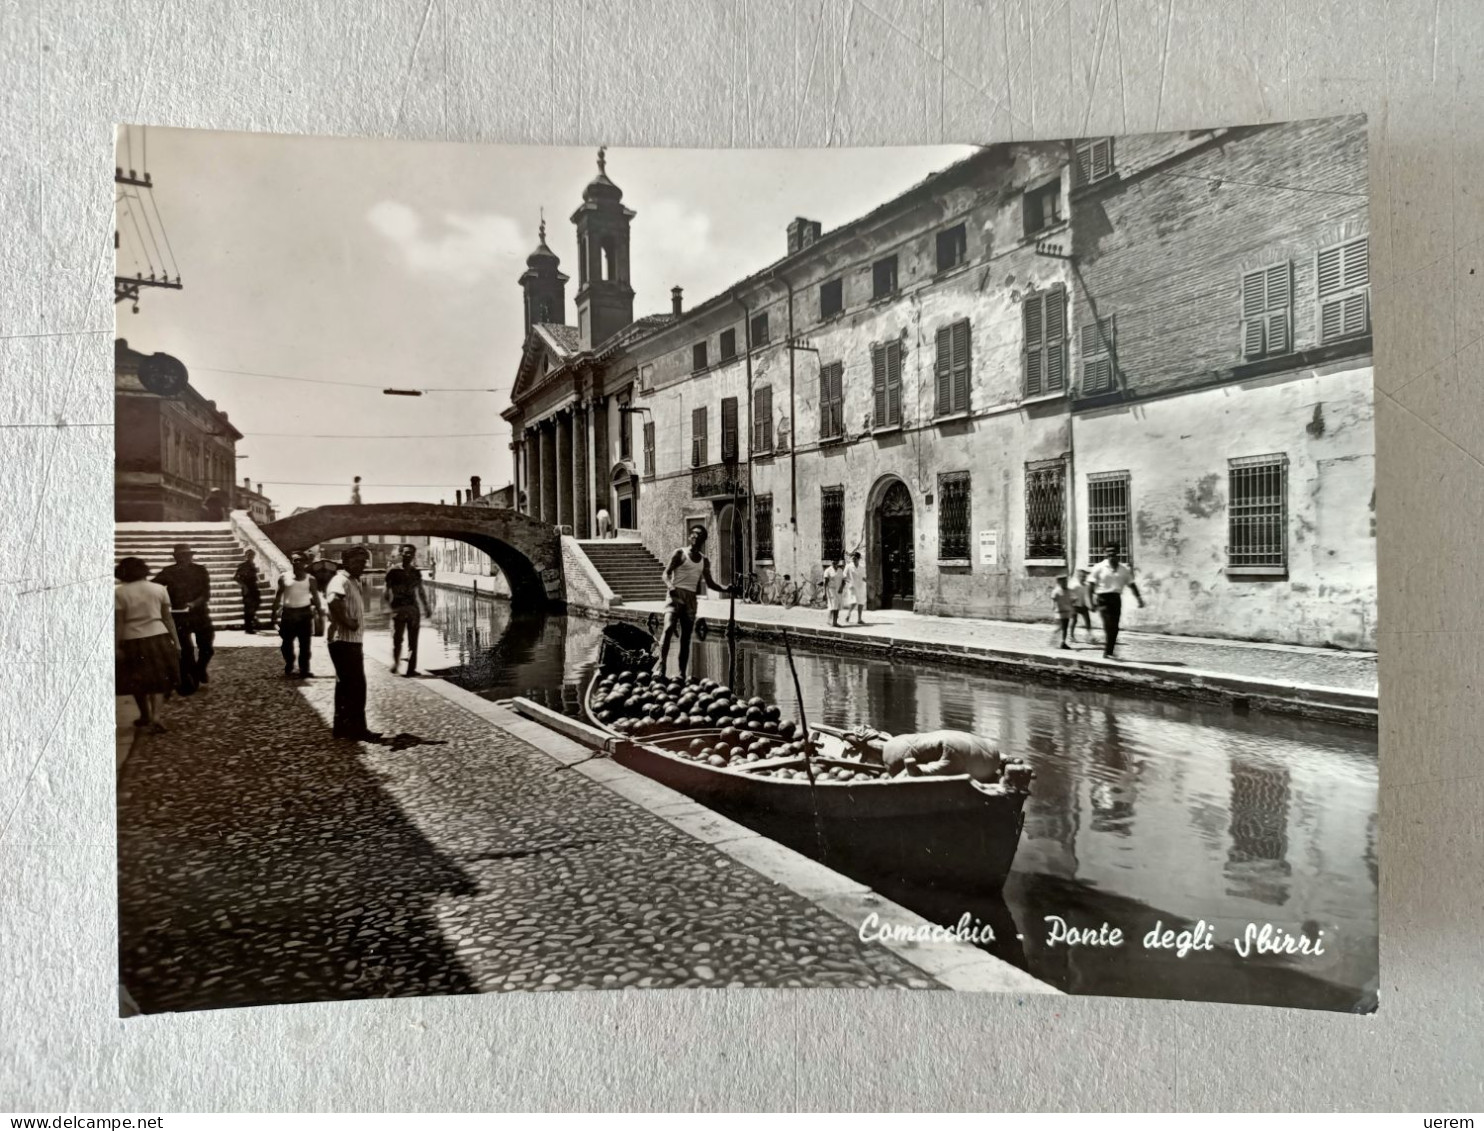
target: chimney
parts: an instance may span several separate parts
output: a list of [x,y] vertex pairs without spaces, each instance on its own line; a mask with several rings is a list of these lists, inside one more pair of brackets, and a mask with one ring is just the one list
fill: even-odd
[[456,506],[463,506],[463,493],[461,489],[456,489]]
[[249,477],[244,477],[243,486],[245,490],[251,491],[251,482]]
[[683,312],[682,288],[678,285],[671,288],[672,306],[672,314],[678,318]]
[[477,476],[471,476],[470,483],[469,501],[472,503],[481,496],[481,477]]
[[256,491],[259,495],[263,494],[262,489],[262,484],[260,480],[256,486]]
[[789,224],[787,230],[787,242],[788,254],[792,255],[806,248],[819,239],[822,233],[822,226],[820,222],[798,217]]

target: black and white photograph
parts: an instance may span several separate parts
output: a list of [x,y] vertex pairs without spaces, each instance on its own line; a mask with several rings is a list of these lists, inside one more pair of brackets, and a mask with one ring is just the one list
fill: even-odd
[[114,513],[119,1012],[121,1016],[344,1000],[505,992],[858,988],[1158,998],[1370,1014],[1379,1001],[1376,495],[1367,120],[1360,115],[1144,134],[917,148],[745,149],[540,148],[119,126],[115,150]]

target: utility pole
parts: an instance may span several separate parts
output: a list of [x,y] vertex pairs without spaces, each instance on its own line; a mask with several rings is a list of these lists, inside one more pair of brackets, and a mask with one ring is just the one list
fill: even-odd
[[[121,203],[149,269],[148,274],[139,270],[131,277],[120,271],[116,259],[115,302],[131,301],[133,313],[138,313],[138,304],[142,291],[147,288],[183,290],[178,263],[173,280],[167,268],[166,259],[174,260],[162,218],[152,195],[152,178],[147,169],[142,176],[134,169],[115,166],[115,184],[122,187],[115,204]],[[117,253],[121,248],[120,230],[116,224],[114,247]],[[144,192],[149,192],[150,207],[146,209]],[[156,270],[155,255],[161,259],[160,267]],[[165,250],[161,249],[160,240],[164,240]],[[128,150],[132,162],[132,144]]]

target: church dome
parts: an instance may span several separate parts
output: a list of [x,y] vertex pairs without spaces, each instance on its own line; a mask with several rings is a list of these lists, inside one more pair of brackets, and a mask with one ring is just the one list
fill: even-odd
[[527,258],[526,262],[528,267],[536,268],[548,264],[555,265],[559,263],[559,259],[546,244],[545,237],[546,233],[544,219],[540,223],[538,245]]

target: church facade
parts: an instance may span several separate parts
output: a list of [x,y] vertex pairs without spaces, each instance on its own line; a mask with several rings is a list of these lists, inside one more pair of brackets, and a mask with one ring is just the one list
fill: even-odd
[[800,217],[779,234],[784,256],[688,310],[676,286],[670,312],[634,318],[628,244],[635,215],[601,164],[573,217],[578,257],[575,323],[566,323],[565,276],[543,233],[522,277],[527,330],[509,410],[519,506],[581,538],[596,536],[599,509],[663,560],[697,523],[706,527],[718,579],[817,581],[827,563],[862,552],[872,606],[1019,620],[1048,620],[1055,578],[1091,564],[1112,540],[1132,559],[1148,604],[1140,629],[1366,649],[1375,647],[1374,464],[1364,123],[1340,119],[1248,129],[1002,145],[982,150],[833,232]]

